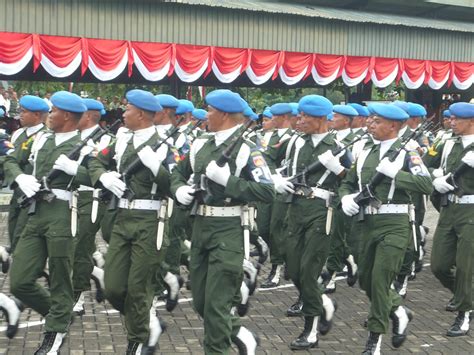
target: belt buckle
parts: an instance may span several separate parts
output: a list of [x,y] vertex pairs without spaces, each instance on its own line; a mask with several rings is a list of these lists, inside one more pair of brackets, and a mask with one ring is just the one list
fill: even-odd
[[208,216],[212,216],[210,215],[212,214],[210,209],[208,208],[211,207],[207,205],[203,205],[203,215],[204,217]]
[[135,200],[129,201],[128,199],[124,199],[126,200],[127,207],[129,210],[133,209]]

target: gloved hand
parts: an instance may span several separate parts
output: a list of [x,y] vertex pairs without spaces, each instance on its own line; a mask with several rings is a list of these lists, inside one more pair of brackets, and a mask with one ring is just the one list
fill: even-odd
[[206,176],[210,179],[218,184],[223,186],[225,187],[231,174],[230,173],[230,168],[228,163],[226,163],[223,167],[219,167],[216,162],[217,161],[212,160],[209,164],[206,169]]
[[123,195],[126,189],[126,185],[120,178],[120,174],[115,171],[111,171],[109,172],[104,173],[100,176],[99,180],[105,188],[109,190],[115,195],[120,199]]
[[443,176],[444,174],[444,172],[442,168],[437,168],[432,171],[432,175],[434,178],[438,178]]
[[282,194],[289,193],[293,193],[295,192],[293,183],[287,180],[290,178],[284,178],[277,174],[276,175],[272,175],[272,179],[274,183],[274,187],[276,192]]
[[339,159],[338,157],[334,156],[330,150],[329,150],[324,153],[318,156],[318,159],[322,165],[324,165],[328,170],[337,175],[339,175],[343,170],[344,172],[344,167],[340,164]]
[[187,185],[185,185],[178,188],[175,195],[178,202],[183,205],[189,205],[193,201],[194,197],[193,195],[196,191],[194,187]]
[[162,163],[166,159],[167,151],[168,153],[168,148],[166,144],[162,144],[157,151],[153,151],[153,150],[150,146],[146,146],[139,151],[138,155],[142,163],[156,176]]
[[341,202],[343,211],[347,216],[353,216],[359,213],[360,207],[354,200],[354,199],[358,194],[359,193],[354,193],[352,194],[346,195],[341,198]]
[[433,180],[433,187],[439,192],[443,194],[453,190],[456,188],[450,184],[446,181],[451,175],[451,173],[448,174],[437,178]]
[[68,158],[65,154],[61,154],[57,159],[53,165],[53,169],[62,171],[69,175],[74,176],[77,174],[78,168],[80,164],[79,163],[79,162]]
[[35,195],[40,189],[41,185],[33,175],[25,174],[21,174],[16,177],[15,181],[18,185],[18,186],[28,198],[29,198]]
[[411,139],[412,140],[409,140],[405,146],[405,149],[410,151],[417,150],[421,147],[420,146],[415,140]]
[[383,158],[382,160],[376,168],[377,171],[381,173],[390,178],[394,179],[398,172],[403,168],[405,156],[403,154],[399,154],[396,159],[392,162],[391,163],[388,157]]
[[474,151],[468,151],[461,160],[466,164],[470,166],[472,169],[474,166]]

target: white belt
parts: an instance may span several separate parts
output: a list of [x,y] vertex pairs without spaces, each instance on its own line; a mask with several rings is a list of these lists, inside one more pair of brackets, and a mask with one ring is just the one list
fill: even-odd
[[364,213],[367,214],[371,215],[378,214],[408,214],[409,210],[409,205],[407,204],[382,204],[378,209],[374,207],[370,206],[365,207],[364,209]]
[[448,196],[448,200],[453,203],[458,204],[474,204],[474,195],[465,195],[461,197],[456,196],[458,195],[453,194],[449,194]]
[[84,191],[89,191],[93,192],[94,190],[94,188],[92,187],[87,186],[83,185],[80,185],[77,191],[81,192]]
[[119,201],[118,207],[124,209],[145,210],[159,210],[161,206],[161,201],[157,200],[151,200],[135,199],[131,201],[127,200],[128,199],[121,198]]
[[72,193],[73,192],[60,189],[51,189],[52,193],[56,196],[57,199],[70,202],[72,199]]
[[223,217],[241,217],[242,207],[240,206],[224,207],[220,207],[204,205],[199,205],[196,214],[200,216]]
[[320,198],[327,201],[330,197],[332,193],[331,191],[326,190],[316,187],[311,187],[312,191],[311,198]]

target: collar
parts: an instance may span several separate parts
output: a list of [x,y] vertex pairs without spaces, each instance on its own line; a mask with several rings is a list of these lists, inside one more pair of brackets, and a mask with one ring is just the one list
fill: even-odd
[[74,137],[78,134],[78,131],[76,130],[73,131],[60,133],[54,133],[55,142],[56,146],[57,146],[69,140]]
[[389,140],[380,141],[380,157],[383,157],[393,144],[395,142],[398,140],[398,136],[397,138],[387,139]]
[[411,130],[408,126],[407,124],[406,126],[401,129],[400,130],[398,133],[398,137],[402,137],[406,132],[409,128]]
[[341,141],[351,133],[351,129],[349,128],[341,130],[340,130],[336,132],[336,136],[337,140]]
[[467,135],[461,136],[462,144],[463,144],[463,148],[465,148],[471,144],[474,143],[474,134],[470,134],[472,135]]
[[324,132],[326,133],[315,134],[311,134],[311,139],[313,143],[314,147],[316,147],[328,134],[328,132]]
[[277,129],[277,133],[280,138],[287,132],[288,128],[279,128],[281,129]]
[[83,130],[79,133],[81,133],[81,140],[85,140],[84,139],[89,137],[94,130],[98,127],[100,126],[98,124],[94,126]]
[[39,124],[31,127],[27,127],[25,131],[25,132],[28,138],[29,137],[36,133],[44,127],[44,124],[42,123]]
[[134,149],[138,147],[149,140],[156,132],[156,128],[152,124],[152,126],[142,129],[134,131],[133,132],[133,141]]
[[236,132],[239,128],[240,130],[241,125],[237,125],[226,130],[219,131],[214,134],[216,146],[218,146],[220,145]]

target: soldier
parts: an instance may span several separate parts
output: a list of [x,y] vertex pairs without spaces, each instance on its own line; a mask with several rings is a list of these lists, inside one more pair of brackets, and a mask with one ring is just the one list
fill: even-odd
[[[433,274],[437,277],[444,287],[449,289],[454,295],[446,310],[458,311],[458,314],[453,324],[447,332],[447,336],[454,337],[467,335],[470,325],[470,317],[473,307],[473,279],[474,237],[472,232],[474,211],[474,104],[460,102],[451,105],[449,109],[451,116],[451,126],[457,137],[446,141],[442,151],[437,155],[438,168],[432,171],[433,183],[435,190],[445,196],[447,201],[441,204],[441,210],[433,241],[433,245],[431,257],[431,267]],[[460,166],[464,167],[459,170]]]
[[[369,336],[363,354],[380,354],[381,336],[387,332],[389,319],[392,318],[393,328],[392,345],[397,348],[401,346],[406,338],[407,325],[412,316],[410,311],[403,307],[401,297],[391,288],[391,284],[400,269],[406,248],[410,241],[409,216],[410,190],[429,194],[432,189],[430,176],[416,151],[400,150],[401,143],[397,136],[403,121],[408,118],[408,114],[394,105],[377,103],[369,106],[375,114],[371,126],[374,138],[381,142],[365,149],[344,179],[339,190],[344,213],[349,216],[355,216],[362,208],[364,218],[361,222],[360,252],[358,260],[360,286],[365,291],[371,302],[368,322]],[[376,173],[381,177],[380,183],[373,185],[371,190],[375,198],[370,198],[370,203],[361,206],[354,200]]]
[[[75,232],[77,217],[70,185],[75,186],[89,183],[86,169],[76,161],[70,159],[66,156],[81,139],[77,131],[78,122],[86,108],[80,96],[60,90],[50,98],[53,105],[52,111],[48,118],[48,125],[52,132],[43,134],[31,144],[26,144],[6,158],[5,171],[8,181],[16,183],[25,196],[36,204],[36,208],[29,217],[19,240],[13,256],[14,261],[10,273],[10,285],[12,294],[39,313],[45,318],[45,332],[42,344],[35,354],[55,353],[59,350],[70,323],[73,303],[73,292],[71,276],[74,245],[73,238]],[[48,258],[50,288],[49,291],[35,281],[42,271]],[[49,182],[42,180],[53,169],[61,172]],[[32,174],[27,174],[21,169],[31,159],[33,163]],[[44,183],[40,192],[40,179]]]
[[[153,283],[164,255],[162,248],[167,246],[167,237],[160,228],[161,200],[165,199],[169,191],[169,171],[161,164],[166,158],[168,149],[165,143],[155,152],[152,148],[159,139],[153,120],[156,112],[162,109],[158,101],[151,93],[140,90],[132,90],[127,93],[128,104],[123,115],[124,122],[130,133],[122,134],[108,147],[104,149],[93,159],[89,160],[89,172],[93,186],[102,186],[112,192],[118,199],[118,209],[106,257],[105,270],[105,295],[111,304],[124,315],[128,341],[127,354],[153,354],[162,330],[155,313],[151,308],[154,290]],[[136,162],[138,158],[142,165],[123,181],[120,173]],[[129,194],[124,195],[127,189]]]
[[240,325],[240,321],[231,306],[236,306],[235,296],[239,294],[243,276],[242,267],[245,247],[241,217],[245,217],[245,206],[250,201],[259,201],[270,202],[273,197],[273,187],[266,163],[262,155],[251,142],[238,140],[229,162],[222,167],[217,166],[216,161],[230,142],[239,137],[244,105],[239,95],[228,90],[215,90],[207,95],[205,100],[208,105],[208,128],[214,135],[203,135],[195,141],[189,154],[178,165],[172,175],[172,191],[181,205],[190,205],[196,192],[196,188],[187,184],[192,175],[193,183],[199,185],[201,181],[208,179],[208,187],[212,193],[199,200],[193,225],[193,229],[190,264],[191,288],[194,306],[197,312],[203,317],[205,333],[204,346],[206,354],[218,354],[227,353],[232,341],[237,345],[241,354],[254,354],[257,343],[255,336],[246,328]]

